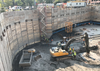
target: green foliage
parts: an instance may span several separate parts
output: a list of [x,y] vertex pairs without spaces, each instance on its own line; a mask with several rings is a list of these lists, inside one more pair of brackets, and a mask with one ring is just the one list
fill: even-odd
[[6,11],[4,9],[2,6],[1,11],[1,13]]
[[47,4],[48,3],[52,3],[54,1],[52,0],[45,0]]
[[[15,5],[20,6],[33,6],[34,4],[34,2],[35,0],[5,0],[5,4],[2,4],[6,7],[13,6],[13,1]],[[66,3],[66,2],[70,0],[36,0],[36,2],[39,3],[45,3],[43,2],[50,3],[54,3],[54,4],[62,2]]]
[[25,4],[25,6],[32,6],[34,2],[33,0],[24,0]]
[[9,0],[11,1],[7,0],[6,0],[4,4],[5,7],[13,6],[13,1]]
[[42,0],[38,0],[39,3],[44,3],[44,1]]
[[17,6],[22,6],[23,4],[24,3],[20,0],[16,1],[16,3]]
[[55,0],[54,3],[55,4],[62,2],[59,0]]
[[64,4],[65,3],[70,0],[63,0]]

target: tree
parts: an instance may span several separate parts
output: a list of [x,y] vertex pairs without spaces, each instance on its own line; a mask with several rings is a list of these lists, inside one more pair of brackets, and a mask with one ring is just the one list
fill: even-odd
[[34,2],[33,0],[24,0],[25,4],[25,6],[32,6]]
[[12,0],[10,1],[6,0],[4,4],[5,7],[13,6],[13,1]]
[[39,3],[44,3],[44,0],[38,0]]
[[54,3],[55,4],[62,2],[59,0],[55,0]]
[[23,6],[23,2],[20,0],[19,0],[15,2],[17,6]]
[[70,0],[63,0],[64,4],[65,3]]
[[24,7],[25,3],[24,0],[22,0],[20,1],[24,4],[22,4]]
[[45,0],[47,4],[48,3],[53,3],[53,0]]

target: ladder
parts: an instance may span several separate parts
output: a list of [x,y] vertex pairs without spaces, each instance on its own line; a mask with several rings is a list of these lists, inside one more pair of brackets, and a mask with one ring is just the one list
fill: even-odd
[[40,21],[41,22],[43,26],[39,26],[42,28],[40,29],[42,34],[40,35],[44,35],[47,36],[47,34],[44,29],[46,28],[45,17],[46,19],[45,12],[45,7],[41,7],[40,12],[42,15],[42,17]]

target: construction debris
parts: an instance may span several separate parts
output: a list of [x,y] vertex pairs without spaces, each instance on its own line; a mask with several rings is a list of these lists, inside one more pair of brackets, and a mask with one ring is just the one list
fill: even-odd
[[41,55],[38,55],[34,57],[35,62],[36,61],[40,58],[41,58]]

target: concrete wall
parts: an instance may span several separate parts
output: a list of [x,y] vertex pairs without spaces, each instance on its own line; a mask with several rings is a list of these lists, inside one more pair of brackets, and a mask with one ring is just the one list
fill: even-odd
[[[68,8],[64,9],[56,8],[48,9],[48,8],[44,10],[44,13],[42,10],[42,14],[43,12],[45,16],[44,17],[45,18],[43,22],[43,16],[41,19],[42,19],[42,23],[45,22],[44,24],[39,27],[43,28],[44,32],[48,35],[45,35],[49,38],[52,34],[52,31],[55,30],[65,27],[65,23],[68,22],[72,22],[74,24],[85,21],[90,21],[91,19],[91,7],[87,6],[88,7],[74,8]],[[44,25],[45,23],[45,27]]]
[[93,7],[92,8],[91,14],[92,12],[91,16],[92,14],[92,19],[93,21],[97,21],[100,22],[100,6],[95,7],[97,6],[95,6]]
[[40,33],[39,29],[38,16],[38,11],[36,10],[31,11],[33,10],[29,11],[23,11],[11,12],[7,12],[3,13],[0,15],[0,19],[2,30],[2,32],[0,40],[0,71],[11,71],[12,67],[12,62],[14,57],[18,52],[24,48],[26,44],[28,45],[33,44],[39,42],[40,42]]
[[[89,7],[83,7],[81,8],[75,8],[69,9],[69,8],[62,10],[56,8],[54,9],[53,9],[52,13],[53,11],[52,16],[53,16],[52,20],[53,18],[52,23],[53,21],[52,25],[53,23],[52,29],[54,30],[59,29],[63,27],[65,27],[65,22],[72,22],[74,24],[85,21],[90,21],[90,18],[91,14],[90,16],[91,8]],[[63,22],[63,23],[62,24],[62,22]]]

